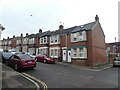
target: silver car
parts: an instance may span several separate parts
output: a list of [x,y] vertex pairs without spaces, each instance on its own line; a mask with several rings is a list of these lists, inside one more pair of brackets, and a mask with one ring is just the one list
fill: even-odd
[[120,57],[115,57],[113,60],[113,66],[120,66]]

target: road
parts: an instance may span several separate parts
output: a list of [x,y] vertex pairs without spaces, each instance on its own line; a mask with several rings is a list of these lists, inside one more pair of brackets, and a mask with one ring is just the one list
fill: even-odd
[[62,65],[58,64],[44,64],[46,63],[37,62],[37,67],[33,70],[25,70],[24,72],[33,76],[38,79],[42,80],[43,81],[47,84],[48,88],[118,88],[118,72],[119,68],[115,67],[116,68],[112,68],[105,70],[100,71],[84,70],[75,68]]

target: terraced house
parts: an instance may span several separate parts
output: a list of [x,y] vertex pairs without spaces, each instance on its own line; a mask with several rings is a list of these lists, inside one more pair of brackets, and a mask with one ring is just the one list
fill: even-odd
[[[64,26],[62,25],[59,26],[58,30],[42,32],[41,28],[39,31],[39,33],[35,34],[27,35],[24,37],[23,38],[21,34],[22,41],[23,40],[21,45],[22,49],[19,49],[22,51],[27,52],[25,51],[30,52],[34,54],[41,54],[41,55],[45,54],[55,59],[56,61],[61,62],[65,62],[73,64],[84,65],[90,65],[92,66],[105,63],[108,62],[107,59],[106,51],[105,36],[103,30],[99,21],[99,18],[96,14],[95,20],[96,21],[92,22],[78,26],[76,26],[64,29]],[[19,43],[18,45],[20,45]]]

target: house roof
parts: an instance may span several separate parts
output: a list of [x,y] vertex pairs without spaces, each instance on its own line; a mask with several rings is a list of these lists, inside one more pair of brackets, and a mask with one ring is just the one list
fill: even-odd
[[52,34],[53,35],[60,35],[69,34],[72,30],[76,28],[78,26],[73,26],[75,27],[71,27],[66,29],[53,31]]
[[31,34],[29,35],[25,36],[28,38],[34,38],[35,34]]
[[71,33],[72,33],[85,30],[90,30],[95,26],[96,22],[93,22],[89,23],[82,25],[76,27]]

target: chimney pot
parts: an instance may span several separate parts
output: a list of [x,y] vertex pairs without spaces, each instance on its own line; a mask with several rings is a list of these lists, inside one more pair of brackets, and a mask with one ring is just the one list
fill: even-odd
[[42,29],[39,29],[39,33],[42,33]]
[[60,25],[59,28],[59,30],[63,30],[64,26],[62,25]]
[[99,19],[98,15],[96,15],[95,20],[95,21],[99,21]]
[[28,33],[26,33],[26,36],[28,36]]
[[23,34],[21,32],[21,37],[23,37]]
[[13,35],[13,38],[15,38],[15,35]]

